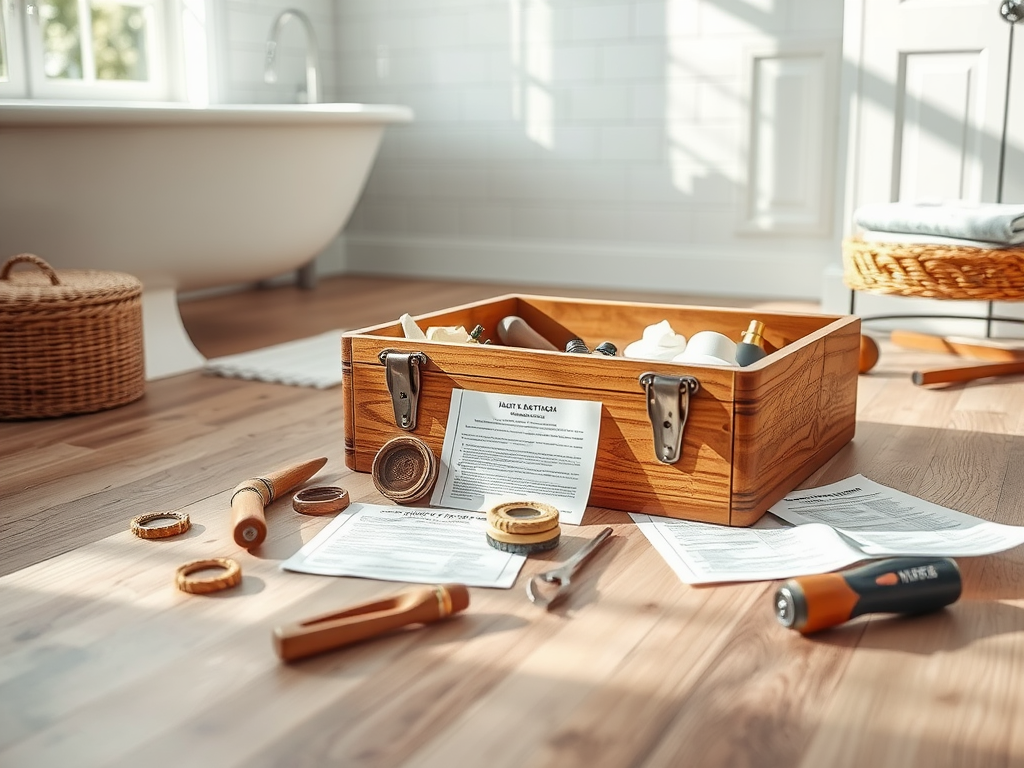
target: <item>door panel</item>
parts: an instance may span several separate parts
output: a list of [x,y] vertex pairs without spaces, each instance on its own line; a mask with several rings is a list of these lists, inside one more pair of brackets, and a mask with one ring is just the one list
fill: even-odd
[[854,154],[852,200],[848,202],[848,212],[862,204],[939,197],[986,201],[996,201],[1009,49],[1008,25],[1000,18],[994,0],[863,0],[858,97],[852,136]]

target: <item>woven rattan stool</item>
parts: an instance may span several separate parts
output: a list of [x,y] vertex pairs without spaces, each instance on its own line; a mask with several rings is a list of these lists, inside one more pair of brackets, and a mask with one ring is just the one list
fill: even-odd
[[[856,292],[954,300],[986,301],[990,303],[989,314],[983,317],[959,315],[894,315],[864,318],[868,320],[931,317],[985,320],[989,330],[993,321],[1021,323],[1021,318],[997,317],[991,313],[991,301],[1024,301],[1024,248],[989,249],[959,245],[868,242],[853,238],[843,241],[844,284],[852,290],[850,312],[854,313],[854,297]],[[942,383],[1024,372],[1024,363],[1010,363],[999,365],[984,365],[913,374],[914,381],[919,384]],[[873,340],[862,336],[862,360],[871,359]],[[871,368],[872,364],[862,363],[861,373]],[[873,359],[878,360],[876,346]]]

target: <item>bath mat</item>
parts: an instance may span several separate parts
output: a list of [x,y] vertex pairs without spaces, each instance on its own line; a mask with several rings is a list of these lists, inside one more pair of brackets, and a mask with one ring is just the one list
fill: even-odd
[[238,354],[209,359],[203,368],[206,372],[222,376],[325,389],[341,384],[341,330],[334,330],[319,335]]

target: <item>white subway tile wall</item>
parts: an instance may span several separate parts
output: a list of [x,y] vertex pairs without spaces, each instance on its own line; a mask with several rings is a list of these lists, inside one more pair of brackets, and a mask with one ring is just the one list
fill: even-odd
[[[332,62],[327,93],[333,100],[406,104],[416,112],[413,124],[389,127],[365,192],[345,231],[348,269],[518,281],[524,276],[504,259],[488,259],[488,243],[495,253],[523,252],[547,265],[546,280],[572,279],[586,271],[590,283],[658,289],[667,275],[688,276],[690,290],[778,291],[781,284],[764,285],[764,268],[751,269],[749,283],[736,278],[736,263],[770,259],[794,273],[781,283],[794,297],[819,293],[822,268],[831,260],[837,235],[776,233],[760,238],[739,231],[748,163],[744,147],[751,117],[747,105],[750,51],[761,46],[811,41],[841,44],[843,0],[307,0],[296,3],[315,18],[325,59]],[[262,45],[269,20],[282,2],[227,2],[231,40],[230,94],[233,100],[287,100],[286,88],[271,91],[262,81]],[[301,80],[301,38],[287,53]],[[589,250],[599,254],[597,272],[585,262]],[[658,275],[643,264],[673,267]]]

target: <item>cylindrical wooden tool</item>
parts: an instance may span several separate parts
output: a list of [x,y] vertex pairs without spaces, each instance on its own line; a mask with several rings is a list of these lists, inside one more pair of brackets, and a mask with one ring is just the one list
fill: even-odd
[[459,584],[444,584],[411,589],[386,599],[362,604],[340,612],[322,615],[300,622],[275,628],[273,635],[275,649],[282,660],[291,661],[365,640],[409,625],[430,623],[465,610],[470,602],[468,588]]
[[233,537],[236,544],[247,549],[252,549],[260,545],[266,537],[266,522],[264,510],[267,505],[309,478],[326,464],[327,458],[322,457],[304,462],[269,474],[263,477],[256,477],[245,480],[234,488],[231,499]]
[[914,371],[911,378],[915,385],[927,385],[942,384],[976,380],[996,376],[1024,374],[1024,362],[1010,362],[1008,363],[991,363],[951,368]]
[[561,351],[556,346],[537,332],[524,320],[517,316],[508,316],[499,321],[497,331],[500,339],[505,345],[519,347],[542,350]]

